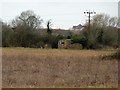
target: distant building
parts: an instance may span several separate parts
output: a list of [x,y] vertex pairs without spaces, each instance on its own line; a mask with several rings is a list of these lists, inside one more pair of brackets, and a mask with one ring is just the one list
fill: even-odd
[[82,30],[83,28],[84,27],[80,24],[77,26],[73,26],[72,30]]

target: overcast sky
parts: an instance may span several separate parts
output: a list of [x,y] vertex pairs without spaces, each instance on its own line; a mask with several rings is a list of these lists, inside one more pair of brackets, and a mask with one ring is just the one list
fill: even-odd
[[94,1],[96,0],[86,0],[82,1],[78,0],[15,0],[5,0],[0,3],[1,7],[1,12],[0,17],[4,22],[8,22],[8,23],[17,16],[23,11],[30,10],[34,11],[34,13],[40,16],[44,21],[43,25],[45,28],[46,21],[50,19],[52,19],[53,26],[51,27],[55,28],[59,28],[66,29],[72,28],[73,25],[84,24],[87,20],[88,19],[87,16],[84,15],[84,11],[89,10],[93,11],[93,10],[98,14],[103,13],[107,14],[111,16],[118,16],[118,0],[106,0],[106,2],[103,0],[99,2]]

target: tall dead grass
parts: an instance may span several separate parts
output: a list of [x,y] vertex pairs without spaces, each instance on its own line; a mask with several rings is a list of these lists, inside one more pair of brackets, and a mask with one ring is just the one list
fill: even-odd
[[96,86],[111,87],[117,87],[118,79],[118,62],[116,59],[110,60],[101,60],[102,57],[111,55],[116,52],[100,51],[89,51],[69,50],[57,50],[37,49],[28,50],[12,49],[3,49],[2,56],[2,66],[3,66],[2,70],[3,80],[2,78],[3,87],[32,87],[36,88],[36,87],[40,88],[47,87],[87,87],[92,86],[92,87]]

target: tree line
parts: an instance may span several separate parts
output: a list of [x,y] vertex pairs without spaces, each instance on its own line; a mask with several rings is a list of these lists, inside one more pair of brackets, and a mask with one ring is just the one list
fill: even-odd
[[[79,43],[83,45],[83,48],[95,49],[106,48],[104,47],[118,48],[118,30],[117,26],[118,20],[116,17],[110,17],[109,15],[103,14],[98,14],[94,16],[90,24],[90,34],[89,36],[88,29],[88,23],[84,24],[85,28],[81,31],[79,35],[72,35],[68,36],[58,35],[52,35],[52,27],[51,29],[52,24],[51,20],[48,20],[46,25],[47,29],[47,33],[44,35],[39,35],[36,31],[38,30],[36,29],[42,28],[42,26],[43,20],[37,15],[32,11],[28,10],[23,12],[13,20],[12,20],[10,24],[4,23],[1,20],[2,26],[2,46],[5,47],[22,47],[39,48],[44,48],[46,44],[52,48],[57,48],[58,46],[58,41],[62,39],[72,39],[74,43]],[[88,45],[88,37],[90,41],[90,44],[88,48]]]

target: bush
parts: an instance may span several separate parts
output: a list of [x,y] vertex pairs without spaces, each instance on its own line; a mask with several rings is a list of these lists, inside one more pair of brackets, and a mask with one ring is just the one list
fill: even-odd
[[82,44],[83,48],[86,48],[87,46],[87,39],[84,37],[73,37],[72,39],[73,43],[78,43]]
[[46,45],[42,42],[38,42],[36,45],[36,48],[44,48],[45,46]]
[[11,43],[12,38],[14,31],[13,33],[12,29],[8,28],[10,27],[6,25],[8,24],[2,24],[2,45],[3,47],[7,47],[11,46],[12,42]]
[[114,47],[112,48],[117,48],[118,46],[118,31],[115,29],[111,29],[109,28],[105,30],[103,34],[103,44],[109,46]]

